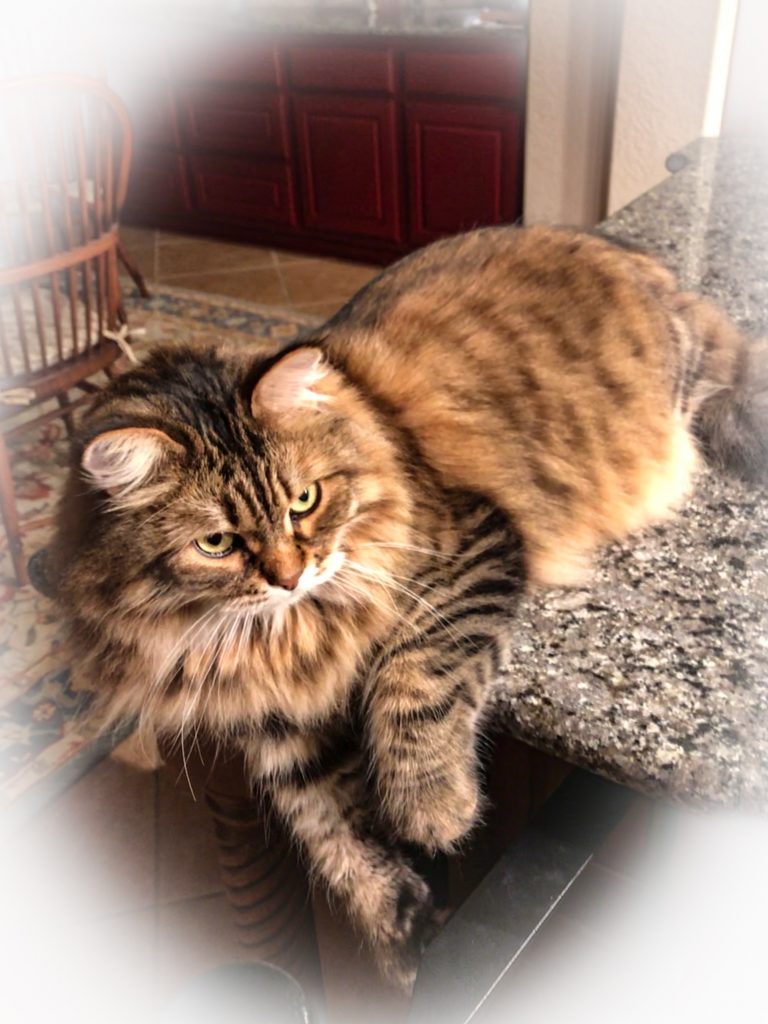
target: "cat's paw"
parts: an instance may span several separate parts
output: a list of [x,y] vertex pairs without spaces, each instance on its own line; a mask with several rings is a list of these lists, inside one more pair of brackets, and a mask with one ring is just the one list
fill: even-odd
[[424,946],[433,937],[439,926],[429,886],[416,872],[403,865],[397,881],[396,889],[384,913],[380,916],[373,943],[375,960],[380,973],[388,983],[406,993],[411,993]]
[[428,789],[392,804],[395,809],[391,816],[399,838],[424,848],[428,853],[451,852],[470,831],[477,822],[480,812],[480,795],[476,781],[470,776],[457,776],[450,785],[441,786],[438,790]]

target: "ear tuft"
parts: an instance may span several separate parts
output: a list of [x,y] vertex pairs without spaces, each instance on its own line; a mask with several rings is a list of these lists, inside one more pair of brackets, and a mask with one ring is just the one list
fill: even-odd
[[318,404],[329,400],[329,396],[318,392],[313,389],[329,372],[320,349],[309,347],[301,347],[291,351],[271,366],[255,385],[251,400],[251,411],[256,416],[265,413],[280,415],[307,408],[316,408]]
[[153,428],[132,427],[106,431],[89,442],[84,451],[81,464],[86,476],[95,488],[108,492],[114,498],[125,499],[149,481],[154,472],[171,451],[180,450],[180,446],[161,430]]

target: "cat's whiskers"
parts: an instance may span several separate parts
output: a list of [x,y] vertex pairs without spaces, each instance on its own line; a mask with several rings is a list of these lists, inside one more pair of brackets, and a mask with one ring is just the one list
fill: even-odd
[[[339,591],[363,599],[354,603],[370,604],[389,616],[394,612],[398,612],[398,607],[392,595],[391,591],[382,580],[374,580],[382,589],[383,593],[381,596],[387,599],[388,604],[384,604],[378,595],[374,597],[374,593],[370,585],[360,586],[352,581],[361,575],[350,567],[345,567],[336,574],[335,579]],[[366,583],[370,584],[370,579],[366,577]]]
[[442,553],[432,548],[421,547],[411,544],[394,542],[372,541],[360,541],[357,546],[362,547],[368,547],[389,548],[417,553],[426,555],[431,558],[442,559],[448,561],[456,561],[459,556]]
[[465,637],[434,605],[422,596],[403,584],[399,579],[409,579],[405,577],[395,578],[393,574],[386,572],[386,579],[382,578],[380,571],[372,569],[349,560],[347,563],[351,569],[364,578],[375,580],[392,589],[404,594],[426,609],[457,641]]
[[[206,639],[206,647],[210,654],[205,663],[194,688],[190,687],[185,695],[184,708],[178,732],[183,767],[191,792],[192,788],[188,771],[185,741],[189,720],[194,714],[195,724],[191,745],[199,747],[199,735],[214,693],[220,693],[224,676],[222,670],[225,652],[241,642],[243,632],[253,619],[252,613],[247,609],[223,610],[219,607],[214,610],[220,613],[212,632]],[[236,653],[234,661],[239,665],[239,657]]]
[[168,683],[171,675],[175,669],[180,656],[189,652],[194,645],[194,640],[205,624],[219,612],[219,607],[211,606],[204,612],[190,623],[176,639],[173,645],[166,653],[155,676],[155,680],[150,687],[150,692]]
[[[209,640],[213,645],[213,653],[209,659],[203,671],[199,673],[199,679],[194,687],[190,686],[185,689],[184,704],[178,732],[179,745],[181,750],[183,771],[186,777],[192,797],[196,799],[189,774],[187,753],[185,745],[188,719],[197,709],[202,692],[209,677],[211,665],[216,659],[216,644],[217,634],[224,619],[220,616],[214,625],[213,633]],[[197,638],[208,615],[206,614],[195,624],[196,628],[187,645],[187,653],[194,649],[194,642]],[[200,725],[202,721],[202,715],[197,715],[196,723],[197,727],[193,737],[193,745],[197,743]],[[210,611],[220,613],[220,608],[215,607]]]
[[[182,632],[166,655],[145,695],[140,712],[140,729],[143,720],[152,721],[154,714],[154,697],[161,696],[170,681],[179,661],[194,651],[201,634],[206,631],[206,645],[215,643],[222,620],[219,606],[212,606],[199,616]],[[185,740],[188,719],[196,709],[209,674],[212,659],[210,657],[205,670],[199,673],[199,679],[195,680],[195,685],[191,685],[191,680],[184,680],[184,701],[179,727],[175,730],[176,736],[171,742],[172,749],[179,747],[182,754],[183,769],[194,799],[194,793],[188,771]],[[207,632],[211,620],[215,620],[212,632]],[[194,738],[197,743],[197,731]]]

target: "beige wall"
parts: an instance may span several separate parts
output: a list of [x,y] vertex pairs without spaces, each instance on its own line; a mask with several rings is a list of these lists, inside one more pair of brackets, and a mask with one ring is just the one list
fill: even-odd
[[727,86],[727,97],[723,121],[723,134],[744,133],[765,135],[768,131],[768,55],[765,50],[768,37],[768,5],[765,0],[740,0],[737,26],[733,49],[733,61]]
[[591,226],[666,177],[665,160],[670,153],[703,134],[719,133],[738,0],[531,0],[524,216],[526,223],[543,222]]
[[591,226],[604,215],[614,93],[613,89],[621,18],[622,0],[532,0],[530,11],[529,69],[527,115],[524,214],[525,223],[542,222]]
[[608,201],[608,211],[613,212],[664,178],[667,173],[663,162],[670,153],[705,133],[715,44],[720,18],[723,0],[626,0],[618,78]]

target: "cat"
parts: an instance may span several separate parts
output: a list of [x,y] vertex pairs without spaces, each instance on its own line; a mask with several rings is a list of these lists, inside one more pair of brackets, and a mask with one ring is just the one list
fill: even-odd
[[200,730],[243,751],[249,771],[303,849],[310,872],[343,902],[389,980],[407,989],[414,977],[420,942],[435,922],[429,888],[402,851],[405,843],[433,852],[456,848],[482,814],[476,751],[487,689],[503,663],[515,664],[508,625],[522,587],[583,580],[594,549],[668,515],[688,494],[701,454],[750,478],[764,478],[768,452],[762,355],[708,301],[679,291],[672,276],[652,259],[593,236],[545,228],[493,228],[436,243],[383,271],[324,325],[275,355],[255,357],[217,347],[161,349],[99,393],[79,427],[51,554],[59,604],[69,624],[78,678],[98,692],[97,711],[104,727],[135,717],[142,732],[191,738]]

